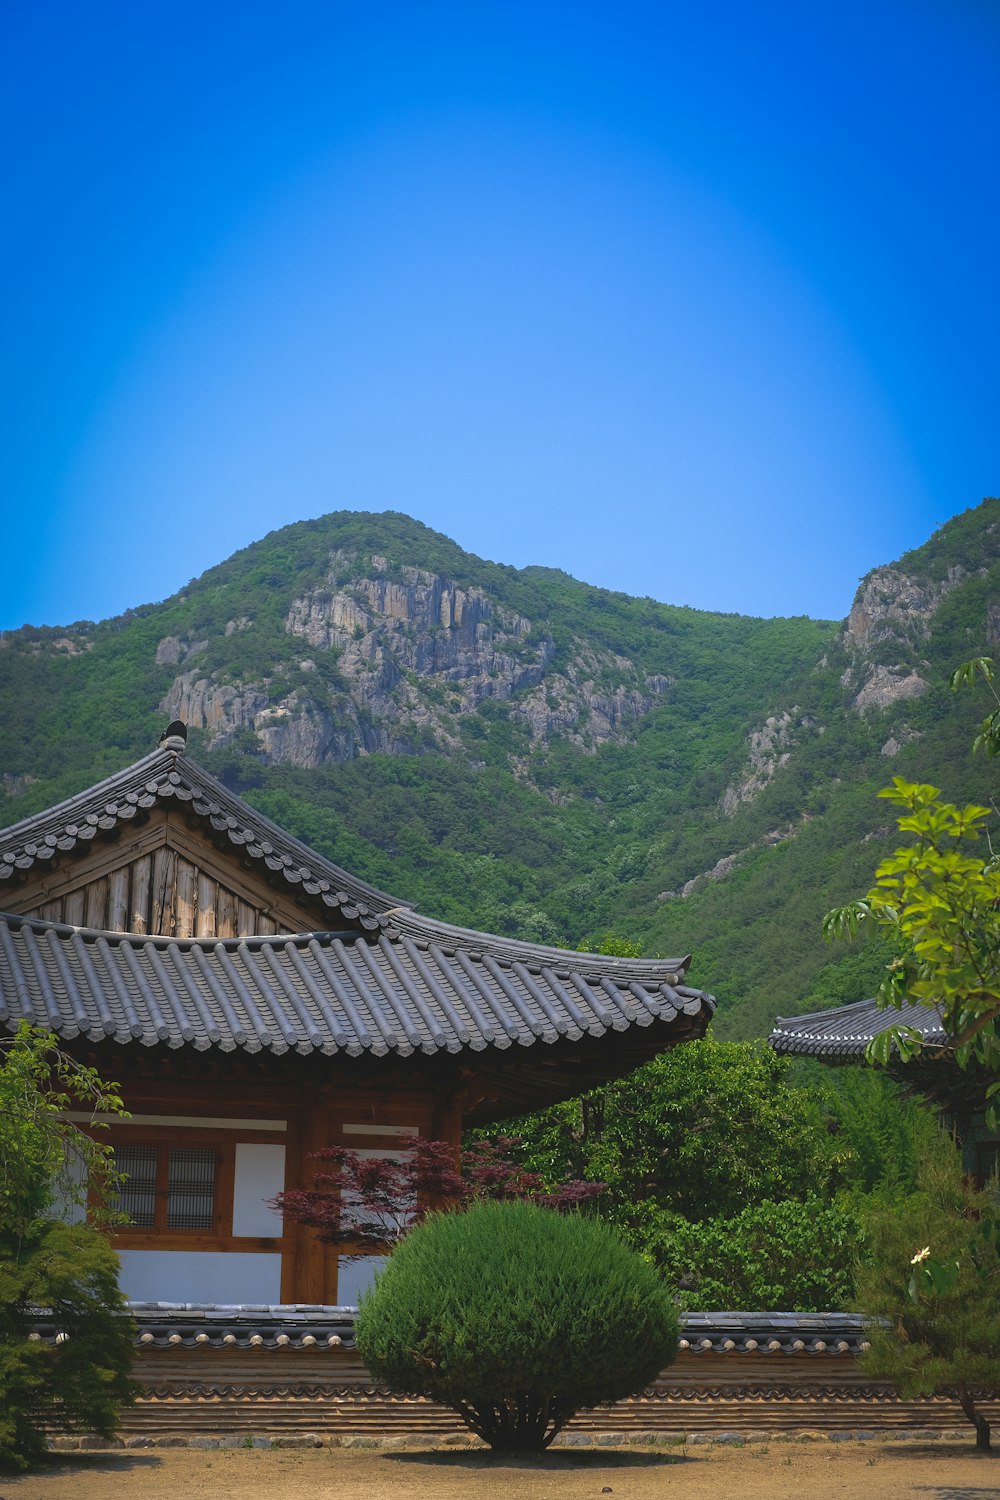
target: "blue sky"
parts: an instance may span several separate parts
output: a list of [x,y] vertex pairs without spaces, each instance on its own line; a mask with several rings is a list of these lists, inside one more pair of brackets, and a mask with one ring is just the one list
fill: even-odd
[[9,3],[0,10],[0,102],[6,163],[4,427],[0,471],[6,525],[0,627],[101,618],[172,593],[200,571],[278,526],[335,509],[403,510],[493,560],[559,566],[591,582],[676,603],[762,614],[844,615],[860,574],[923,540],[937,524],[998,489],[1000,303],[997,294],[1000,11],[984,0],[671,4],[321,4]]

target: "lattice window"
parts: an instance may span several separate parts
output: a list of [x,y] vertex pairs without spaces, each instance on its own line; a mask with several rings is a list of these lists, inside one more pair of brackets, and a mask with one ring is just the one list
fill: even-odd
[[169,1150],[166,1229],[212,1229],[214,1221],[215,1186],[218,1152],[212,1147],[174,1147]]
[[115,1146],[115,1167],[125,1178],[118,1194],[118,1207],[130,1216],[130,1230],[177,1231],[212,1231],[216,1226],[217,1191],[220,1151],[216,1146],[186,1146],[122,1143]]
[[152,1228],[155,1220],[157,1175],[159,1150],[156,1146],[133,1144],[120,1146],[115,1149],[115,1168],[125,1177],[118,1193],[118,1208],[129,1217],[134,1228]]

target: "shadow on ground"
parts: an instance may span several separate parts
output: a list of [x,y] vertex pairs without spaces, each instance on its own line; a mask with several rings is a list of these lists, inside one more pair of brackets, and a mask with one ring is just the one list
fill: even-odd
[[695,1462],[691,1457],[675,1453],[622,1451],[605,1449],[591,1449],[584,1451],[549,1450],[538,1453],[506,1453],[478,1450],[388,1452],[382,1456],[388,1461],[405,1465],[421,1464],[452,1468],[468,1468],[474,1470],[495,1470],[505,1468],[530,1469],[552,1472],[616,1468],[624,1469],[653,1468]]
[[[990,1477],[994,1477],[994,1465],[996,1482],[1000,1483],[1000,1445],[989,1451],[978,1450],[970,1443],[965,1445],[937,1443],[920,1445],[908,1443],[888,1444],[879,1444],[876,1450],[879,1461],[895,1459],[920,1459],[945,1458],[982,1463]],[[937,1494],[941,1487],[930,1485],[914,1488],[931,1494]],[[1000,1495],[1000,1490],[996,1490],[996,1495]]]
[[0,1469],[0,1483],[40,1476],[50,1473],[73,1472],[97,1473],[104,1472],[126,1473],[134,1470],[151,1469],[162,1463],[162,1457],[152,1453],[128,1453],[101,1451],[90,1454],[74,1451],[47,1454],[27,1471]]
[[913,1485],[913,1493],[929,1496],[929,1500],[996,1500],[1000,1493],[1000,1488],[993,1486],[984,1487],[964,1485],[960,1486],[942,1485]]

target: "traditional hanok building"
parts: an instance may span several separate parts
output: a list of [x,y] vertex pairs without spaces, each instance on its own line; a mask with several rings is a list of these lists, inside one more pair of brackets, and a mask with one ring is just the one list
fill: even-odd
[[[411,1130],[457,1142],[461,1128],[542,1106],[629,1071],[666,1048],[705,1033],[714,1001],[684,983],[687,959],[641,962],[557,950],[460,929],[417,914],[411,905],[361,882],[278,828],[186,758],[183,725],[174,724],[154,754],[68,801],[0,833],[0,1027],[13,1028],[21,1018],[56,1032],[67,1049],[119,1082],[132,1118],[111,1126],[131,1225],[117,1234],[124,1284],[138,1327],[135,1372],[143,1391],[121,1426],[138,1441],[268,1436],[457,1432],[454,1413],[377,1388],[354,1351],[352,1305],[372,1274],[372,1262],[338,1257],[305,1228],[283,1225],[270,1206],[276,1192],[308,1180],[310,1152],[337,1143],[380,1154],[398,1149],[400,1134]],[[756,1430],[953,1427],[962,1420],[950,1398],[904,1403],[857,1368],[865,1327],[856,1314],[692,1313],[684,1322],[678,1360],[641,1397],[578,1417],[576,1429]],[[40,1311],[36,1335],[55,1347],[64,1336],[56,1316]]]
[[557,950],[450,926],[414,912],[413,905],[365,884],[281,830],[187,758],[184,725],[173,724],[157,751],[91,789],[0,833],[0,1020],[9,1029],[22,1019],[52,1030],[74,1054],[120,1084],[131,1118],[110,1128],[131,1225],[117,1233],[125,1294],[138,1302],[350,1305],[373,1274],[372,1262],[337,1257],[309,1229],[283,1224],[270,1205],[275,1193],[308,1180],[310,1153],[330,1143],[386,1154],[410,1131],[457,1143],[461,1129],[549,1104],[626,1072],[679,1042],[705,1034],[714,1001],[684,982],[688,960],[639,961]]

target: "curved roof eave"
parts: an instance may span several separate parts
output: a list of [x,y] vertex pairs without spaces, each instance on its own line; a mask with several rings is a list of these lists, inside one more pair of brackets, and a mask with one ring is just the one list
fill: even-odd
[[581,1043],[661,1022],[678,1034],[704,1033],[714,1011],[713,997],[674,982],[674,973],[651,961],[642,979],[593,968],[587,956],[565,953],[572,966],[524,963],[524,952],[512,957],[485,941],[476,949],[418,941],[408,933],[317,932],[232,939],[183,938],[98,931],[26,916],[0,916],[0,1023],[12,1028],[22,1019],[64,1035],[156,1046],[311,1052],[434,1053],[552,1043]]
[[879,1007],[874,997],[864,1000],[791,1018],[777,1018],[767,1041],[777,1053],[824,1058],[863,1059],[867,1047],[877,1035],[895,1025],[909,1026],[920,1032],[927,1043],[936,1046],[947,1046],[948,1040],[940,1010],[917,1004],[906,1004],[900,1009]]

